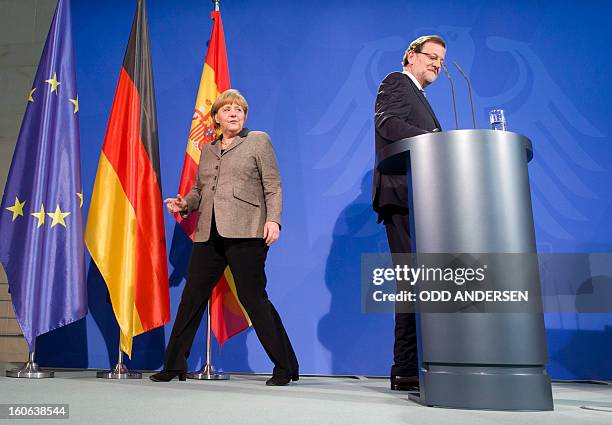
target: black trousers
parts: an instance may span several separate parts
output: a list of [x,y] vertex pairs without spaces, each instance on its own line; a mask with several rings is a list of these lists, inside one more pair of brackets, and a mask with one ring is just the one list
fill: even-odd
[[268,249],[263,239],[241,239],[223,238],[218,233],[213,219],[210,239],[203,243],[194,243],[187,274],[186,283],[165,355],[165,369],[175,371],[187,371],[187,362],[194,339],[212,291],[228,264],[233,275],[239,300],[249,315],[254,329],[268,356],[274,364],[273,375],[285,378],[298,374],[299,364],[279,315],[269,299],[266,290],[265,262]]
[[[418,376],[418,367],[417,340],[416,331],[416,318],[414,313],[395,313],[394,363],[391,369],[391,376]],[[387,237],[391,253],[408,253],[412,252],[409,218],[408,211],[404,209],[390,209],[381,214],[386,229]]]

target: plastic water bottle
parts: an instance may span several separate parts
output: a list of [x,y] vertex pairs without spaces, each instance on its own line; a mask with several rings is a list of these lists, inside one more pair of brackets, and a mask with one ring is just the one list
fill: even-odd
[[505,131],[507,130],[507,125],[504,110],[500,109],[495,109],[490,111],[489,115],[490,125],[492,130]]

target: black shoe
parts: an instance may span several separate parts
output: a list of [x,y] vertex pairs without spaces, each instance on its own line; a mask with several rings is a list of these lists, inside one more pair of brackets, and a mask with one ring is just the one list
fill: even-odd
[[283,377],[273,376],[269,379],[266,382],[266,386],[285,386],[289,384],[289,382],[294,381],[298,381],[300,376],[296,373],[290,377]]
[[419,391],[419,376],[391,376],[391,390],[398,391]]
[[157,382],[168,382],[178,376],[179,381],[186,381],[186,372],[170,371],[163,370],[159,372],[150,376],[150,380]]

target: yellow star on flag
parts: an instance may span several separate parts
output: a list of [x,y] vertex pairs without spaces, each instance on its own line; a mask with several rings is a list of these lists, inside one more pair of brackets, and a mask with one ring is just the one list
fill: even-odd
[[51,92],[56,92],[56,96],[57,94],[57,87],[61,84],[57,79],[56,73],[55,71],[53,77],[54,78],[45,80],[45,83],[47,83],[51,85]]
[[33,88],[30,92],[28,99],[29,102],[34,102],[33,95],[34,91],[36,91],[36,88]]
[[65,227],[66,227],[66,222],[65,224],[64,218],[71,214],[69,213],[71,212],[62,212],[60,209],[59,205],[57,205],[55,212],[51,213],[47,213],[48,216],[52,218],[52,222],[51,227],[53,227],[59,223],[60,224]]
[[76,195],[79,199],[80,201],[80,207],[84,206],[83,205],[83,196],[82,192],[77,192]]
[[7,207],[6,210],[11,211],[13,214],[12,219],[13,223],[18,216],[23,216],[23,208],[26,202],[27,201],[20,202],[17,196],[15,199],[15,203],[12,207]]
[[74,106],[74,114],[78,112],[79,110],[78,97],[77,95],[76,99],[69,99],[69,100]]
[[37,218],[38,220],[37,228],[41,227],[44,223],[45,219],[45,212],[43,204],[41,202],[41,209],[40,211],[35,213],[31,213],[31,215]]

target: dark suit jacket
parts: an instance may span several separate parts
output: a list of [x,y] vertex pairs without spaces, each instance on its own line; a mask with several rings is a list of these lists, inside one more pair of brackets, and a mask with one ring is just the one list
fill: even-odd
[[[441,126],[423,93],[417,87],[407,75],[400,72],[393,72],[385,77],[380,85],[376,100],[374,121],[375,125],[375,142],[376,156],[378,157],[385,146],[402,139],[432,132],[436,128],[440,130]],[[386,208],[408,208],[408,198],[406,177],[402,175],[385,175],[380,173],[375,168],[373,176],[373,208],[380,216]]]

